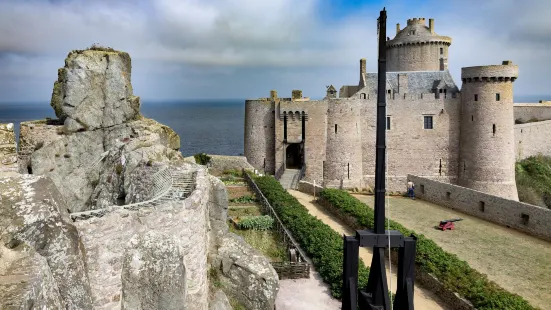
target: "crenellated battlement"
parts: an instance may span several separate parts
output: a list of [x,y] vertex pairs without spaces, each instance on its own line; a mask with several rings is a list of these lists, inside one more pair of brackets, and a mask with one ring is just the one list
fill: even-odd
[[509,81],[514,82],[518,77],[518,65],[513,65],[512,61],[503,61],[503,65],[494,65],[482,66],[466,67],[462,68],[461,75],[462,83],[485,82],[507,82]]
[[412,18],[407,20],[407,24],[408,26],[413,25],[425,25],[425,18]]

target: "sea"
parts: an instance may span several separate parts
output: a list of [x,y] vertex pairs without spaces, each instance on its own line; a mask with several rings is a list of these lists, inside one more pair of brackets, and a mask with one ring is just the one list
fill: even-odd
[[[244,129],[245,99],[228,99],[226,100],[188,100],[157,102],[151,101],[142,101],[141,110],[142,114],[172,128],[181,137],[181,151],[184,156],[189,156],[199,153],[226,155],[242,155],[244,151]],[[19,133],[19,123],[25,121],[43,119],[47,117],[56,118],[55,114],[48,101],[39,103],[0,103],[0,123],[14,123],[17,137]]]
[[[155,120],[170,127],[177,132],[181,139],[181,151],[184,156],[189,156],[199,153],[226,155],[242,155],[244,151],[244,129],[245,99],[232,99],[216,100],[202,99],[198,100],[158,101],[142,101],[141,111],[144,116]],[[55,114],[48,101],[37,103],[38,102],[18,103],[0,102],[0,123],[14,123],[17,137],[19,133],[19,123],[25,121],[43,119],[47,117],[55,118]],[[541,98],[551,100],[551,96],[540,96],[515,96],[514,101],[521,103],[537,103]]]

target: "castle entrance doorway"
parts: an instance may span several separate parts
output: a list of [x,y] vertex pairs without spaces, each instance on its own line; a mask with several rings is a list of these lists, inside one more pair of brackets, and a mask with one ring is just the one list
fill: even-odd
[[287,146],[286,151],[286,168],[289,169],[301,169],[302,167],[302,160],[303,156],[302,145],[301,143],[292,143]]

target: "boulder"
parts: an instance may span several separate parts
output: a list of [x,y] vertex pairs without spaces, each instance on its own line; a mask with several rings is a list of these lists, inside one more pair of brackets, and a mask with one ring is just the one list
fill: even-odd
[[242,156],[236,156],[214,155],[209,155],[211,158],[209,164],[209,171],[215,175],[222,174],[226,170],[240,170],[244,169],[249,170],[254,170],[254,167],[248,163],[246,157]]
[[268,259],[260,254],[257,250],[248,245],[241,237],[231,233],[227,233],[221,238],[218,251],[218,255],[215,258],[215,267],[221,270],[220,276],[222,284],[230,294],[248,309],[255,310],[273,310],[279,287],[279,281],[277,273],[270,263]]
[[122,258],[122,292],[121,309],[144,310],[155,310],[159,309],[168,310],[185,309],[186,287],[186,272],[184,264],[184,257],[172,237],[155,231],[150,231],[142,235],[136,235],[129,241],[129,245]]
[[0,124],[0,176],[4,176],[13,175],[17,173],[17,148],[13,123],[6,124]]
[[[21,247],[28,246],[38,253],[41,257],[45,258],[55,284],[55,290],[58,291],[65,309],[92,309],[91,291],[86,270],[85,256],[80,238],[77,230],[68,216],[67,208],[61,195],[51,180],[42,176],[20,175],[15,177],[0,179],[0,236],[2,243],[10,250],[16,252],[21,251]],[[47,287],[54,286],[39,258],[30,264],[29,273],[39,269],[45,276],[42,281],[48,285],[44,290],[49,291]],[[58,299],[54,296],[46,297],[53,302]]]
[[134,96],[131,81],[131,59],[127,53],[108,49],[90,49],[73,51],[67,56],[64,67],[58,70],[58,79],[54,84],[51,102],[57,116],[64,124],[68,131],[73,132],[83,130],[92,130],[100,128],[106,128],[121,124],[134,119],[139,115],[140,101],[139,97]]
[[0,244],[0,309],[63,309],[63,301],[57,287],[57,284],[51,272],[46,259],[38,254],[33,248],[24,243],[19,245],[13,244]]
[[231,310],[233,309],[227,297],[223,291],[219,290],[217,290],[212,299],[210,303],[209,310]]

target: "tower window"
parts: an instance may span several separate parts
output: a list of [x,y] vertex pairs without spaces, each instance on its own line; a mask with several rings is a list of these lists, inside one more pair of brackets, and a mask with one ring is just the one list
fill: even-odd
[[424,129],[433,129],[433,117],[431,116],[424,116]]
[[443,48],[440,48],[440,53],[442,56],[443,52]]
[[475,94],[474,97],[474,101],[478,101],[478,94]]
[[386,118],[386,130],[390,130],[391,129],[391,125],[390,120],[391,119],[388,115]]
[[350,165],[348,162],[348,169],[347,173],[348,175],[348,179],[350,179]]
[[498,93],[496,93],[496,101],[500,101],[500,94]]
[[493,124],[493,136],[495,136],[496,130],[496,126],[497,125]]
[[472,121],[474,121],[474,115],[472,115],[471,118]]
[[391,94],[391,90],[390,89],[386,92],[389,94]]
[[334,131],[335,129],[335,134],[337,134],[337,124],[335,124]]

